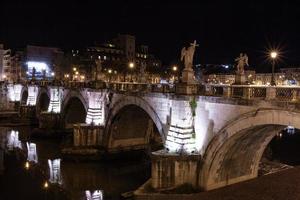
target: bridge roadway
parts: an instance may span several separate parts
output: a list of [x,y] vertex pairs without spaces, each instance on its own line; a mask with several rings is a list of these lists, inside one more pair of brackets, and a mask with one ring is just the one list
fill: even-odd
[[[42,82],[33,84],[10,84],[6,86],[8,102],[19,105],[22,113],[34,113],[39,117],[41,127],[60,126],[66,128],[74,127],[74,147],[101,147],[109,151],[147,145],[151,140],[162,141],[166,149],[152,153],[152,172],[151,183],[152,187],[158,190],[162,190],[174,188],[186,183],[198,189],[210,190],[257,177],[258,165],[265,148],[273,137],[281,130],[288,126],[300,127],[300,115],[299,111],[300,87],[241,85],[192,85],[186,86],[190,92],[186,93],[180,91],[178,86],[160,84],[106,83],[102,85],[83,83],[72,83],[55,85]],[[142,125],[138,125],[141,114],[128,114],[129,110],[143,111],[150,120]],[[131,117],[126,126],[118,127],[117,120],[124,119],[125,113]],[[133,129],[137,125],[139,134],[131,134],[124,129]],[[158,132],[158,136],[153,136],[154,132]]]

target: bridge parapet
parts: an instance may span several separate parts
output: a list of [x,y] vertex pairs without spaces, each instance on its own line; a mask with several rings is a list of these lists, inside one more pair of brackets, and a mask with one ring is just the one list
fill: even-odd
[[205,87],[204,95],[207,96],[214,96],[230,98],[254,99],[270,100],[281,101],[299,101],[300,99],[300,87],[298,86],[268,86],[246,85],[212,85],[206,84]]

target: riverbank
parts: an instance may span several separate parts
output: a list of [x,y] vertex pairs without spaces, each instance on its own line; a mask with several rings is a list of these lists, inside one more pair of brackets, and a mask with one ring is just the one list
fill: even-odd
[[173,194],[150,194],[144,195],[140,194],[134,198],[140,200],[166,200],[168,199],[177,200],[238,200],[300,200],[300,166],[294,168],[288,169],[275,173],[259,177],[255,179],[248,181],[232,185],[222,188],[206,192],[194,194],[179,195]]

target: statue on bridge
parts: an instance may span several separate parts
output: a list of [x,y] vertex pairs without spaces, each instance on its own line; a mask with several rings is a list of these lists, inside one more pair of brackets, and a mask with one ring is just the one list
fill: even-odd
[[181,61],[184,61],[184,68],[182,72],[181,81],[180,79],[180,84],[177,88],[177,92],[180,93],[188,93],[190,94],[192,92],[187,85],[195,85],[196,83],[196,81],[193,69],[193,59],[196,46],[198,46],[196,42],[196,40],[194,40],[194,42],[190,44],[190,45],[188,48],[184,47],[182,48],[181,53]]
[[237,63],[237,69],[236,73],[239,74],[244,74],[244,68],[245,66],[249,66],[248,62],[248,58],[247,54],[240,53],[240,56],[235,59],[235,60]]
[[102,70],[102,61],[100,60],[96,60],[95,62],[96,66],[93,71],[92,76],[92,80],[97,81],[101,79],[101,74],[100,74]]
[[196,40],[194,40],[194,42],[190,44],[191,46],[187,48],[185,47],[182,48],[181,53],[181,61],[185,60],[184,61],[185,70],[186,69],[192,69],[193,63],[193,58],[195,50],[195,47],[200,45],[198,45],[196,44]]
[[145,75],[146,69],[146,63],[145,62],[141,62],[139,76],[139,82],[141,83],[145,83],[146,81],[146,73]]

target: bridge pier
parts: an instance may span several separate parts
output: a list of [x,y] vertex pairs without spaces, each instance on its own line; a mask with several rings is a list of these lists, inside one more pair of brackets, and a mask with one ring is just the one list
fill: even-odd
[[60,128],[62,127],[61,116],[59,113],[46,112],[42,112],[39,116],[39,128],[44,129],[55,129]]
[[152,161],[151,166],[151,183],[152,187],[156,190],[168,190],[173,189],[182,185],[187,185],[194,189],[199,189],[199,174],[200,168],[202,161],[201,157],[197,154],[180,155],[178,154],[171,154],[165,153],[162,149],[162,151],[152,153],[151,158]]
[[74,125],[73,134],[73,146],[76,147],[99,147],[103,146],[103,139],[104,127],[102,126],[96,126],[85,124],[76,124]]

